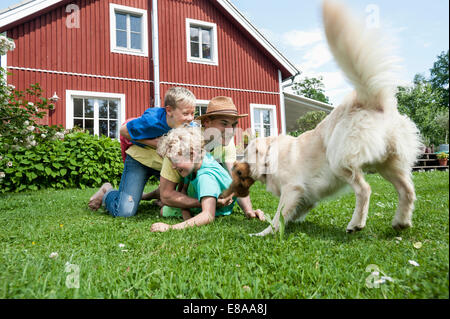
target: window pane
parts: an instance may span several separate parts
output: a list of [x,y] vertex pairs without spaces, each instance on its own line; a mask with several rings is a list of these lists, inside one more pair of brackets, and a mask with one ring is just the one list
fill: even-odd
[[131,33],[130,38],[131,36],[131,47],[132,49],[136,49],[140,50],[142,48],[141,43],[141,34],[139,33]]
[[85,99],[85,110],[84,117],[87,118],[94,118],[94,100],[92,99]]
[[130,25],[131,31],[136,32],[141,32],[141,23],[142,17],[140,16],[136,16],[130,15]]
[[211,30],[201,30],[202,39],[202,43],[205,44],[211,44]]
[[103,135],[108,136],[108,120],[100,120],[99,123],[99,136]]
[[109,121],[109,137],[112,138],[117,138],[118,136],[118,131],[117,133],[118,128],[118,124],[117,126],[118,121],[111,120],[113,121]]
[[94,133],[94,120],[87,120],[86,118],[85,123],[85,130],[89,131],[89,132],[92,136]]
[[83,119],[74,119],[74,127],[76,126],[80,128],[83,128]]
[[76,98],[73,100],[74,106],[74,112],[73,116],[76,117],[83,117],[83,99],[80,99]]
[[269,125],[264,125],[264,132],[265,136],[264,134],[265,137],[270,136],[271,136],[271,126]]
[[125,14],[117,13],[115,14],[116,18],[116,29],[125,30],[126,30],[126,16]]
[[209,44],[202,44],[202,57],[205,59],[211,59],[211,48]]
[[266,124],[271,124],[270,113],[270,111],[268,110],[264,110],[262,111],[263,113],[263,123]]
[[199,32],[198,28],[192,27],[190,29],[190,41],[199,42]]
[[255,125],[255,137],[262,137],[260,125]]
[[254,112],[254,123],[256,124],[260,124],[260,111],[259,109],[255,109]]
[[126,31],[121,31],[117,30],[116,33],[116,45],[120,47],[127,47],[127,36]]
[[199,57],[199,44],[197,43],[191,42],[191,57]]
[[99,117],[107,119],[108,117],[108,101],[106,100],[100,100],[99,103]]
[[118,119],[118,105],[117,101],[114,101],[110,100],[109,103],[109,119]]
[[202,115],[206,113],[207,107],[208,106],[201,106],[201,113]]

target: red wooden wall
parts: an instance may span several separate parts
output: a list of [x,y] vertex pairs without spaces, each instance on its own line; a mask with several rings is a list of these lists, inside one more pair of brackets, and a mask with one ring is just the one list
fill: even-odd
[[[15,41],[16,49],[8,54],[7,64],[13,74],[7,80],[19,89],[24,89],[33,83],[39,82],[48,97],[52,96],[55,91],[60,98],[54,111],[49,114],[48,124],[65,124],[65,90],[76,90],[115,93],[122,93],[126,95],[126,118],[138,116],[153,103],[153,75],[151,33],[151,0],[75,0],[64,4],[52,10],[15,27],[7,31],[7,35]],[[277,67],[267,56],[255,47],[254,43],[209,0],[158,0],[160,72],[161,82],[176,83],[187,86],[200,100],[208,100],[217,95],[224,95],[232,97],[238,107],[240,113],[249,113],[250,103],[276,105],[277,109],[278,129],[281,130],[278,74]],[[144,57],[110,52],[109,2],[148,10],[148,37],[149,57]],[[187,62],[186,51],[186,18],[216,23],[218,40],[218,65],[214,66]],[[74,3],[80,7],[80,28],[67,28],[65,24],[67,15],[65,11],[67,3]],[[168,88],[174,85],[162,83],[161,88],[161,101]],[[250,117],[241,120],[240,125],[244,129],[250,126]],[[18,70],[17,67],[44,70],[44,72],[29,70]],[[120,77],[134,80],[112,79],[107,77]]]

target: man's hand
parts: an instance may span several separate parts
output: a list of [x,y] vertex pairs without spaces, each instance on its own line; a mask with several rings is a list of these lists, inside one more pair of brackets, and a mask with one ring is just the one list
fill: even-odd
[[248,218],[257,218],[262,221],[263,221],[267,220],[265,218],[264,212],[259,209],[255,210],[254,210],[247,212],[245,212],[245,216]]
[[156,223],[152,224],[151,228],[151,232],[165,232],[169,230],[170,229],[170,225],[164,223],[158,222],[160,223]]

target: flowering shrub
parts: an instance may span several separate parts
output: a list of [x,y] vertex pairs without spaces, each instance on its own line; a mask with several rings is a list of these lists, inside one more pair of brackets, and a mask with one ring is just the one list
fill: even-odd
[[[54,105],[47,99],[42,96],[42,91],[38,84],[31,85],[25,92],[17,90],[13,85],[7,83],[6,78],[7,73],[5,69],[0,68],[0,183],[5,179],[7,174],[5,168],[10,168],[14,165],[20,164],[13,161],[11,154],[31,149],[40,143],[57,138],[63,138],[62,126],[49,126],[38,124],[39,119],[42,119],[45,115],[47,110],[53,109]],[[0,37],[0,54],[4,55],[10,50],[15,48],[14,42],[2,35]]]
[[117,185],[120,181],[123,165],[121,154],[120,143],[107,137],[97,137],[81,131],[70,131],[61,139],[49,139],[40,142],[35,146],[29,149],[22,147],[18,150],[11,150],[0,158],[0,193],[13,191],[17,192],[25,190],[36,190],[44,188],[74,188],[97,187],[107,181]]
[[[65,131],[62,126],[52,126],[42,125],[38,123],[46,114],[46,110],[55,109],[51,99],[44,98],[39,84],[32,85],[25,92],[16,90],[14,86],[6,83],[6,70],[0,68],[0,193],[12,191],[35,190],[42,188],[87,187],[99,186],[102,182],[107,181],[117,185],[123,167],[119,142],[105,137],[98,138],[77,130]],[[15,48],[14,42],[4,36],[0,36],[0,54],[5,54]]]

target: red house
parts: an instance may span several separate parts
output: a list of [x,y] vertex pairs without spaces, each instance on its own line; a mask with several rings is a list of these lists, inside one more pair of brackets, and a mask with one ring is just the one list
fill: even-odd
[[[240,127],[244,129],[250,128],[261,136],[276,135],[288,131],[300,114],[312,109],[332,110],[329,105],[283,92],[282,82],[299,73],[296,67],[262,36],[258,31],[236,8],[229,0],[27,0],[0,12],[0,31],[15,41],[16,49],[1,58],[1,65],[12,72],[7,81],[22,90],[33,83],[39,83],[49,98],[55,94],[60,98],[54,111],[50,111],[46,119],[46,124],[61,124],[67,128],[77,125],[95,134],[103,134],[117,139],[119,126],[126,118],[138,116],[151,106],[161,106],[164,94],[171,86],[184,86],[191,90],[198,99],[198,112],[203,113],[210,98],[220,95],[231,96],[241,113],[248,113],[249,117],[240,120]],[[286,117],[286,113],[296,115]]]

